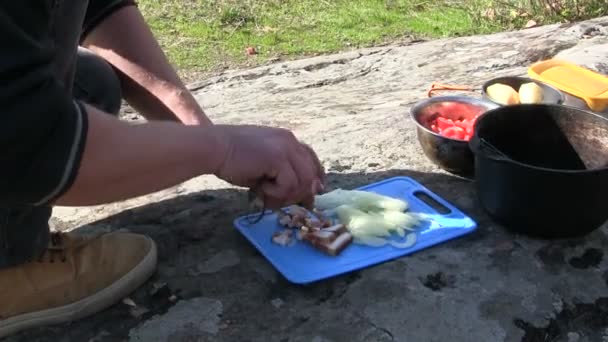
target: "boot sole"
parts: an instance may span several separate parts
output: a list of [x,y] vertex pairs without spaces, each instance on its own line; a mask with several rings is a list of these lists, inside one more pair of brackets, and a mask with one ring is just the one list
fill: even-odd
[[26,329],[69,322],[77,320],[94,314],[106,309],[115,304],[120,300],[126,297],[142,285],[152,276],[155,271],[157,263],[157,249],[153,240],[148,238],[151,244],[150,251],[142,260],[139,264],[121,278],[109,286],[96,293],[77,302],[60,307],[25,314],[9,318],[0,323],[0,339]]

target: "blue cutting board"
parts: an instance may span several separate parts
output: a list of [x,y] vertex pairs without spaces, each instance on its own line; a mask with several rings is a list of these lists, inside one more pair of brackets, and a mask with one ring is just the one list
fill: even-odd
[[[272,234],[278,230],[282,229],[278,223],[276,214],[269,213],[258,222],[252,225],[259,213],[237,218],[234,222],[235,226],[258,250],[288,281],[298,284],[307,284],[367,267],[410,254],[464,235],[473,232],[477,227],[476,222],[449,203],[409,177],[396,177],[365,186],[357,189],[406,200],[409,204],[408,212],[421,213],[431,216],[432,223],[426,222],[416,229],[417,239],[416,244],[409,248],[401,249],[388,245],[381,247],[372,247],[355,244],[349,245],[342,253],[335,257],[329,256],[316,249],[304,241],[298,241],[292,246],[286,247],[275,244],[271,240]],[[445,207],[440,213],[424,200],[420,199],[416,194],[430,197]]]

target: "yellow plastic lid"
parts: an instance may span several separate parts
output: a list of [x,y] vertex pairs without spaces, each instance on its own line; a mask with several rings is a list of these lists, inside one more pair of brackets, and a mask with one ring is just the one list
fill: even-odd
[[572,95],[576,96],[584,100],[590,109],[597,112],[601,112],[608,107],[608,77],[595,72],[575,64],[560,60],[552,59],[533,64],[528,70],[529,76],[534,79],[546,83]]

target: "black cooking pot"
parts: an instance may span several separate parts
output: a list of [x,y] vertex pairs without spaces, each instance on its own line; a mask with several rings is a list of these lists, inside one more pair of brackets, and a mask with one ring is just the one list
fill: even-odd
[[524,234],[542,238],[564,238],[584,235],[602,226],[608,219],[608,119],[593,113],[561,105],[540,104],[528,105],[504,106],[487,112],[477,120],[470,146],[475,156],[475,169],[477,193],[483,207],[492,218],[509,229]]

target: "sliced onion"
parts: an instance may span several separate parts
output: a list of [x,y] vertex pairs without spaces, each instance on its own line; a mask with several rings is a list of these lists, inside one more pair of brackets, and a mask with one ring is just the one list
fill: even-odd
[[388,242],[386,239],[378,237],[372,236],[359,236],[354,239],[354,243],[365,245],[373,247],[380,247],[385,246]]
[[396,230],[397,234],[401,237],[404,237],[405,236],[405,232],[404,228],[400,227],[397,227]]
[[411,233],[406,235],[405,241],[401,242],[391,240],[387,242],[393,247],[403,249],[411,247],[416,244],[417,238],[417,237],[415,233]]

